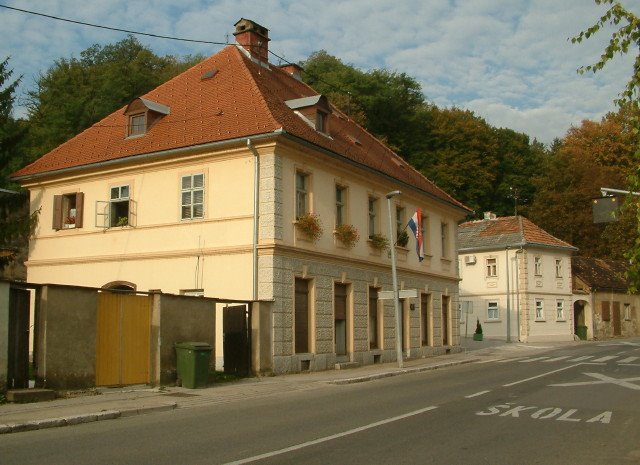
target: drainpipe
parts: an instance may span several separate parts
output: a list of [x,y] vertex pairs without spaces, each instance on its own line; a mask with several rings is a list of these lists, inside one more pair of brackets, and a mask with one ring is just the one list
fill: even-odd
[[509,258],[509,251],[510,247],[508,245],[505,252],[506,254],[506,286],[507,308],[507,325],[506,342],[509,343],[511,342],[511,316],[510,293],[510,289]]
[[252,300],[256,301],[258,298],[258,249],[259,227],[258,221],[259,217],[259,168],[260,170],[258,152],[252,144],[251,139],[247,138],[247,146],[254,156],[254,194],[253,217],[253,255]]
[[521,312],[520,303],[519,274],[518,254],[523,254],[523,247],[521,246],[519,250],[516,251],[515,259],[516,267],[516,302],[517,314],[516,312],[517,319],[518,337],[518,341],[521,342],[521,333],[522,333],[521,329],[520,312]]

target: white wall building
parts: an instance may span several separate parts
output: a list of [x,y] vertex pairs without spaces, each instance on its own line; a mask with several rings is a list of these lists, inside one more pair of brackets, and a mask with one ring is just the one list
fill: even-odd
[[461,325],[468,321],[469,336],[475,329],[477,319],[482,324],[484,337],[506,339],[514,342],[557,341],[573,340],[574,329],[572,303],[571,254],[578,249],[552,236],[522,216],[496,218],[493,214],[486,214],[485,219],[461,224],[458,229],[460,283]]

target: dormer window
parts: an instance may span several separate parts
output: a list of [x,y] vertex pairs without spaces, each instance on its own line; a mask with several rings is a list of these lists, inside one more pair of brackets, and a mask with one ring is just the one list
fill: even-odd
[[135,136],[144,134],[146,131],[146,118],[144,113],[137,114],[129,116],[129,127],[128,136]]
[[170,114],[170,107],[144,98],[138,98],[129,104],[125,110],[124,114],[128,117],[126,137],[137,137],[145,134],[161,119],[165,116]]
[[289,108],[295,111],[296,114],[317,131],[325,135],[329,135],[328,118],[331,110],[326,97],[321,95],[312,96],[289,100],[285,102]]

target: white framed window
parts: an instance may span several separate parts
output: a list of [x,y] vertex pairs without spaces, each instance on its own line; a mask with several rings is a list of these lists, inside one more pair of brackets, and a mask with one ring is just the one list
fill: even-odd
[[335,194],[336,196],[336,215],[335,222],[336,227],[342,225],[346,222],[347,196],[347,188],[343,186],[336,184]]
[[536,299],[535,302],[535,319],[538,321],[543,321],[544,319],[544,301],[541,299]]
[[204,193],[205,189],[204,184],[204,174],[198,173],[199,174],[186,175],[181,177],[181,219],[184,220],[202,218],[204,217]]
[[129,225],[130,203],[130,189],[129,185],[122,185],[116,186],[110,188],[109,211],[109,226],[112,227]]
[[485,262],[486,264],[486,277],[490,277],[491,278],[497,277],[497,259],[495,258],[486,258]]
[[[430,217],[424,213],[424,208],[423,211],[422,219],[420,227],[421,227],[421,231],[423,243],[423,251],[425,255],[430,255],[431,251],[430,244],[430,238],[427,232],[429,231]],[[427,261],[422,261],[425,263]]]
[[405,208],[400,206],[396,206],[396,243],[400,239],[400,235],[405,231]]
[[562,278],[563,276],[563,263],[562,259],[555,259],[555,274],[556,278]]
[[490,320],[498,320],[499,318],[499,311],[498,302],[496,301],[488,301],[487,304],[487,319]]
[[297,219],[309,213],[309,194],[308,190],[309,186],[309,175],[301,171],[297,171],[295,180],[296,196],[296,209],[295,214]]
[[542,258],[539,256],[535,256],[534,259],[534,275],[537,276],[542,276]]
[[632,320],[631,319],[631,305],[628,303],[624,303],[624,319],[628,321]]
[[441,222],[441,249],[443,258],[449,258],[450,251],[449,248],[449,224],[445,222]]
[[368,197],[368,234],[369,238],[373,237],[374,235],[378,233],[377,228],[377,219],[378,199],[373,197]]
[[564,301],[562,300],[557,300],[556,303],[556,320],[560,321],[565,320],[564,313]]

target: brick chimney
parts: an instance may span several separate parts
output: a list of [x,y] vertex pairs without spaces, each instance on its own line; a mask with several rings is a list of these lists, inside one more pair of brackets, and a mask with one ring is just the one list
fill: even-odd
[[281,65],[280,68],[282,70],[296,79],[302,82],[302,78],[301,74],[303,70],[303,68],[296,64],[290,63],[285,65]]
[[236,42],[247,50],[253,58],[261,62],[268,63],[268,41],[270,40],[268,37],[268,29],[267,29],[251,20],[242,18],[234,24],[236,31],[235,29],[234,35],[236,39]]

